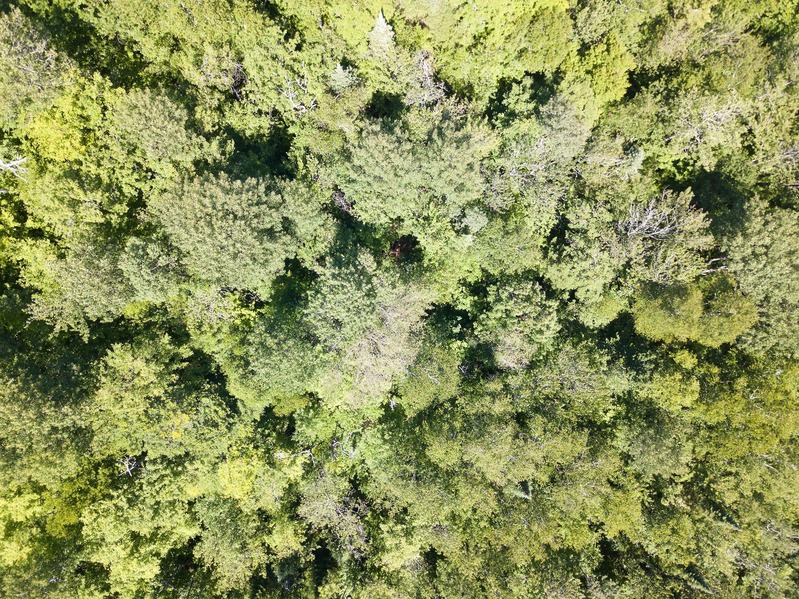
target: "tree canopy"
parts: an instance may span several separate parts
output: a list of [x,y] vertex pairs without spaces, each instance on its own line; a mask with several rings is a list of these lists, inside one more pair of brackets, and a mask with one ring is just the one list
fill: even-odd
[[0,3],[0,597],[95,598],[346,599],[799,597],[799,0],[404,0],[386,4],[370,0],[13,0]]

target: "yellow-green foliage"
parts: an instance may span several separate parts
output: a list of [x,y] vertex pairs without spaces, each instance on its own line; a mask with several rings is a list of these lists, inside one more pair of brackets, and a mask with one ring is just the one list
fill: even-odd
[[17,0],[0,7],[0,596],[66,598],[556,598],[794,597],[799,584],[799,187],[798,0],[273,0]]
[[751,328],[757,320],[757,310],[755,305],[734,288],[733,282],[728,276],[720,275],[699,281],[696,285],[673,287],[665,290],[649,289],[636,299],[633,309],[635,316],[636,330],[652,339],[662,341],[695,341],[713,348],[731,342]]

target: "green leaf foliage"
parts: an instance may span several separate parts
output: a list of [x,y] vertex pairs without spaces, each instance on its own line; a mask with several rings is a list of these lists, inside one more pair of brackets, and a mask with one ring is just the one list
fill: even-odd
[[13,0],[0,4],[0,596],[95,599],[698,598],[799,597],[799,158],[799,3],[795,0],[405,0],[388,4],[372,0]]

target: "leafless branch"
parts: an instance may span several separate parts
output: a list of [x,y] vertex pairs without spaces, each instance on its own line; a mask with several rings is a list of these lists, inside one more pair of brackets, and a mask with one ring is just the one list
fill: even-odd
[[25,175],[28,173],[28,169],[23,165],[27,162],[27,158],[23,157],[19,157],[8,161],[0,159],[0,171],[7,172],[20,179],[26,181]]

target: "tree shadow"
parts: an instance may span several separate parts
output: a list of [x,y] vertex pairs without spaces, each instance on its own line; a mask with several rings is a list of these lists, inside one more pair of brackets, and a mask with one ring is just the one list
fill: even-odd
[[735,236],[743,230],[747,222],[746,205],[747,197],[751,196],[751,191],[743,184],[720,170],[708,171],[703,170],[694,179],[691,186],[694,193],[695,204],[709,215],[711,219],[710,230],[716,238],[727,239]]
[[396,94],[392,94],[381,91],[375,91],[372,95],[365,108],[365,116],[371,119],[393,121],[399,119],[402,113],[405,109],[405,105],[401,96]]

